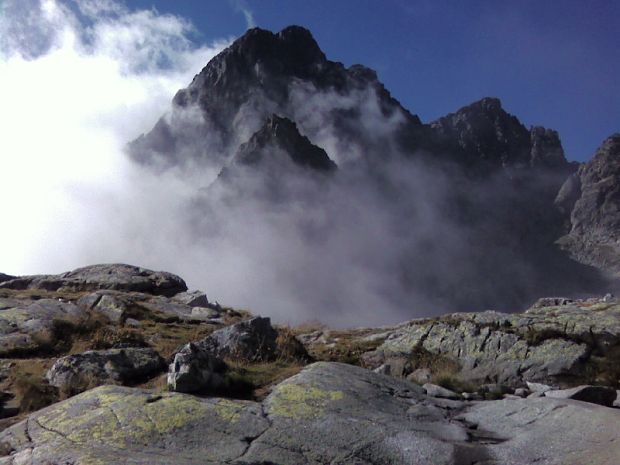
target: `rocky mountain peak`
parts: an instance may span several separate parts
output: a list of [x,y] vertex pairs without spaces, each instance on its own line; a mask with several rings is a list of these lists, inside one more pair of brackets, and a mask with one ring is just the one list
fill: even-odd
[[535,126],[529,131],[516,117],[504,110],[499,98],[487,97],[466,106],[431,123],[431,128],[435,131],[442,149],[458,155],[459,159],[465,164],[482,170],[495,167],[536,167],[569,169],[557,131]]
[[531,141],[531,155],[530,162],[532,166],[540,166],[550,168],[565,166],[566,160],[563,148],[557,131],[538,126],[530,129]]
[[325,56],[309,31],[299,26],[290,26],[277,33],[258,28],[250,29],[229,47],[212,59],[194,79],[189,88],[179,91],[173,101],[181,107],[197,100],[204,106],[207,102],[199,97],[201,89],[224,88],[233,88],[242,95],[240,86],[251,84],[264,84],[267,77],[277,77],[281,78],[292,77],[307,79],[314,77],[327,61]]
[[592,159],[584,170],[584,175],[590,178],[594,181],[601,181],[606,177],[620,174],[620,133],[615,133],[606,139],[597,151]]
[[277,148],[286,153],[295,164],[321,171],[329,171],[336,168],[335,164],[323,149],[312,144],[308,138],[300,134],[297,125],[289,119],[272,114],[259,131],[255,133],[247,143],[242,145],[233,162],[244,165],[251,165],[259,163],[264,157],[269,155],[271,149]]
[[456,112],[447,115],[432,123],[431,126],[443,140],[450,151],[455,152],[462,151],[465,163],[469,165],[483,163],[503,166],[516,163],[527,164],[530,150],[530,133],[515,116],[511,115],[504,110],[499,99],[495,98],[485,98],[462,108]]

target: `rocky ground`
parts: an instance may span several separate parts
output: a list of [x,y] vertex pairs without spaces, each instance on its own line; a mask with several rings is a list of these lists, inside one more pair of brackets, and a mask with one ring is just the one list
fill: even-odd
[[620,388],[620,304],[613,296],[579,301],[558,298],[542,299],[525,313],[507,314],[492,312],[452,314],[437,318],[413,320],[394,327],[336,330],[309,324],[294,328],[273,326],[269,320],[213,303],[200,291],[189,292],[183,280],[175,275],[124,265],[96,265],[55,276],[0,277],[0,388],[3,403],[0,438],[0,464],[321,464],[583,464],[618,465],[620,458],[620,414],[616,390]]

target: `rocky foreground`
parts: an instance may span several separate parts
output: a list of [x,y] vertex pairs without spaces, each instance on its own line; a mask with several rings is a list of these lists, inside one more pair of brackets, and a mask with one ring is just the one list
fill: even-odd
[[124,265],[95,265],[59,275],[15,277],[0,274],[0,387],[4,403],[0,449],[0,464],[358,464],[620,464],[620,416],[616,390],[620,388],[620,303],[612,296],[591,300],[543,299],[525,313],[506,314],[489,311],[415,320],[394,327],[336,330],[307,325],[295,328],[271,326],[270,320],[211,303],[201,291],[189,292],[183,280],[175,275]]

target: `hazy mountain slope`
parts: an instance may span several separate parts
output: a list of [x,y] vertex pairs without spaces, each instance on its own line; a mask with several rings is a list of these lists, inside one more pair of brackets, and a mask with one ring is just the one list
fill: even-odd
[[[204,178],[186,214],[193,247],[223,251],[244,257],[244,282],[283,297],[258,309],[276,315],[292,308],[338,323],[358,317],[371,323],[399,319],[406,315],[486,308],[521,309],[541,296],[557,294],[576,296],[609,291],[613,286],[597,269],[577,263],[554,244],[567,230],[568,218],[554,201],[563,183],[578,167],[566,161],[558,133],[541,127],[527,128],[495,98],[485,98],[426,125],[393,99],[373,71],[359,65],[348,68],[327,59],[307,30],[292,26],[276,34],[258,29],[251,30],[208,63],[187,88],[177,92],[170,111],[147,133],[129,145],[131,158],[150,167],[186,170],[208,169],[220,175]],[[249,288],[242,293],[251,297],[256,293]],[[595,263],[578,257],[586,265]]]

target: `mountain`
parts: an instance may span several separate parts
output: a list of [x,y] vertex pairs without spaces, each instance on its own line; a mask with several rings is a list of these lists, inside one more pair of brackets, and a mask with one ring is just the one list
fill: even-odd
[[[145,162],[153,159],[180,162],[186,157],[203,160],[230,156],[274,113],[296,121],[304,134],[311,138],[329,128],[339,133],[344,144],[350,139],[370,144],[376,131],[368,132],[360,121],[366,104],[372,96],[373,112],[379,120],[402,120],[409,128],[409,134],[422,126],[419,118],[410,114],[395,100],[378,80],[375,72],[361,65],[346,67],[340,63],[327,60],[309,31],[297,26],[290,26],[276,34],[258,28],[252,29],[209,62],[186,89],[180,90],[174,97],[172,111],[158,122],[150,133],[133,142],[129,151],[135,159]],[[199,121],[194,118],[197,112],[200,116]]]
[[620,275],[620,134],[614,134],[604,141],[591,160],[580,167],[577,173],[568,178],[562,187],[556,199],[556,204],[570,215],[570,232],[558,241],[562,248],[566,249],[576,260],[611,272],[618,276]]
[[[294,25],[276,34],[255,27],[210,61],[188,86],[175,94],[170,111],[163,115],[152,130],[127,146],[130,157],[140,164],[155,170],[208,168],[220,173],[216,178],[195,186],[198,193],[187,212],[197,241],[220,234],[236,249],[257,262],[247,272],[257,281],[274,282],[300,306],[353,317],[355,307],[380,306],[386,319],[401,319],[404,312],[437,312],[485,308],[522,309],[543,295],[585,296],[615,289],[618,282],[607,273],[620,268],[620,254],[614,245],[619,207],[614,194],[616,139],[610,139],[588,165],[567,162],[557,131],[541,127],[527,128],[495,98],[484,98],[427,124],[394,99],[372,70],[361,65],[347,66],[328,60],[308,30]],[[275,247],[264,239],[258,247],[279,252],[253,259],[256,252],[243,237],[249,227],[277,243]],[[276,260],[268,277],[263,273],[263,260]],[[321,268],[311,279],[305,270]],[[277,255],[296,257],[279,262]]]

